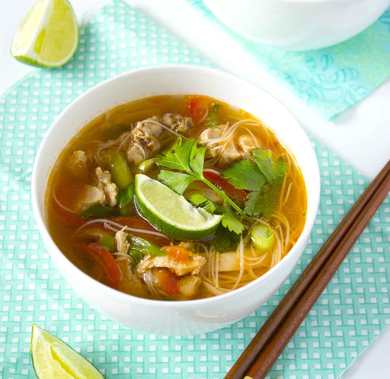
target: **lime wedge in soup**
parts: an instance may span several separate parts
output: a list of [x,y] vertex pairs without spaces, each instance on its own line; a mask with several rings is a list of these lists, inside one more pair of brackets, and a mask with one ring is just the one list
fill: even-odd
[[105,379],[102,375],[92,364],[59,339],[33,324],[31,342],[31,347],[33,363],[36,374],[39,379]]
[[135,180],[135,190],[137,207],[141,214],[153,225],[162,232],[175,239],[201,239],[214,233],[221,220],[221,215],[213,215],[201,208],[195,207],[182,196],[178,194],[165,185],[143,174],[137,174]]
[[43,67],[58,67],[63,65],[70,60],[77,48],[79,36],[77,20],[71,5],[68,0],[37,0],[24,19],[19,28],[14,38],[11,50],[12,55],[19,61],[33,65]]

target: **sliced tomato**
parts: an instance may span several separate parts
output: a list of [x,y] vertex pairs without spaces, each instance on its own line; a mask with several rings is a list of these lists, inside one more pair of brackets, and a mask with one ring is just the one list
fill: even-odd
[[214,184],[222,190],[226,192],[226,194],[234,200],[241,201],[239,202],[243,202],[246,200],[248,193],[244,190],[238,189],[235,187],[225,179],[218,173],[217,173],[213,170],[209,170],[205,169],[203,173],[204,177]]
[[172,245],[168,246],[163,247],[163,250],[166,252],[169,257],[179,262],[188,262],[189,259],[192,254],[189,250],[182,246]]
[[[118,217],[114,217],[110,219],[122,225],[137,229],[148,231],[152,231],[159,232],[147,221],[139,216],[122,216]],[[168,245],[170,243],[170,239],[167,237],[162,235],[160,236],[151,235],[147,233],[143,233],[141,232],[131,232],[131,234],[145,238],[149,241],[154,243],[160,246]]]
[[196,123],[200,122],[205,116],[208,110],[208,105],[204,98],[200,96],[189,96],[187,102],[187,110],[189,115],[193,120]]
[[89,255],[97,264],[101,266],[105,275],[106,279],[106,283],[111,287],[117,289],[119,285],[121,278],[121,272],[119,267],[117,263],[111,253],[103,247],[97,243],[90,243],[86,244],[80,244],[79,246],[80,250]]
[[160,287],[165,293],[171,296],[174,296],[179,294],[180,293],[179,284],[179,278],[173,273],[170,270],[166,269],[157,269],[154,273]]

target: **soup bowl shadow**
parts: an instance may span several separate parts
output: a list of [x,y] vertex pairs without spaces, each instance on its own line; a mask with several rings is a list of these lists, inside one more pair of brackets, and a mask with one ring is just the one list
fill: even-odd
[[[275,292],[290,274],[302,254],[314,222],[319,204],[320,182],[318,163],[310,141],[296,120],[287,109],[266,92],[229,74],[216,70],[194,66],[178,65],[141,69],[124,73],[94,87],[76,99],[59,115],[45,136],[38,151],[33,171],[32,182],[32,200],[34,215],[46,247],[58,269],[68,282],[81,297],[92,306],[111,318],[127,326],[141,331],[166,335],[194,335],[218,329],[241,319],[253,312]],[[258,118],[273,131],[281,142],[295,158],[302,171],[307,191],[307,216],[303,231],[296,243],[285,257],[275,266],[263,275],[245,286],[225,294],[210,298],[186,301],[165,301],[140,298],[123,293],[104,285],[90,277],[69,261],[56,245],[49,233],[45,208],[45,195],[48,178],[52,168],[61,152],[73,136],[88,122],[103,112],[120,104],[149,96],[195,94],[211,96],[249,112]]]

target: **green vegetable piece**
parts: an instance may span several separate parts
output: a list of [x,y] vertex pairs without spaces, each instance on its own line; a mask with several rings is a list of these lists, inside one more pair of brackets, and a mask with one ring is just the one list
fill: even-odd
[[157,256],[162,256],[167,254],[156,245],[140,237],[131,237],[130,239],[131,245],[128,253],[133,260],[134,264],[138,264],[142,259],[146,255],[150,255],[154,257]]
[[266,225],[262,224],[257,224],[252,228],[251,233],[251,241],[254,246],[258,251],[263,252],[271,250],[275,243],[275,237],[274,233],[270,227]]
[[166,185],[179,194],[183,194],[186,189],[188,186],[194,179],[193,177],[187,174],[176,172],[165,170],[161,170],[158,176],[158,180],[160,181]]
[[115,240],[113,236],[107,233],[103,233],[105,234],[102,234],[99,240],[99,243],[108,250],[114,253],[116,246]]
[[110,251],[114,251],[115,249],[115,240],[112,234],[109,232],[105,230],[100,227],[94,226],[96,227],[88,227],[81,231],[78,235],[82,240],[90,242],[93,241],[93,242],[97,242],[104,247]]
[[245,228],[243,224],[242,223],[230,209],[229,209],[225,211],[226,212],[222,215],[222,219],[221,222],[222,226],[229,230],[231,232],[233,232],[237,234],[241,234],[244,230]]
[[192,193],[189,197],[189,201],[194,205],[198,207],[200,207],[213,214],[215,212],[216,208],[215,204],[210,200],[202,194],[198,192],[194,192],[196,193]]
[[89,218],[99,218],[104,217],[113,216],[117,214],[117,211],[113,208],[104,205],[98,204],[94,204],[86,209],[82,212],[81,213],[81,217],[88,219]]
[[152,158],[145,160],[140,163],[138,167],[138,170],[143,173],[147,173],[156,163],[156,159],[155,158]]
[[258,191],[262,188],[265,183],[265,179],[263,174],[260,171],[255,163],[249,160],[242,160],[235,163],[231,166],[224,170],[223,174],[224,178],[228,180],[235,188],[246,190],[254,191]]
[[133,177],[127,162],[126,158],[118,151],[113,150],[111,154],[111,158],[110,167],[113,181],[118,185],[119,189],[123,189],[128,188],[133,181]]
[[223,252],[235,250],[239,241],[239,235],[233,232],[231,232],[227,229],[221,226],[219,226],[216,232],[214,239],[212,240],[212,244],[215,249],[219,252]]
[[207,128],[211,128],[215,127],[219,125],[219,120],[220,104],[216,103],[212,103],[209,108],[207,117],[205,121],[205,124]]
[[128,215],[132,213],[133,204],[134,188],[133,184],[130,184],[127,188],[120,191],[118,195],[118,203],[119,211],[121,215]]

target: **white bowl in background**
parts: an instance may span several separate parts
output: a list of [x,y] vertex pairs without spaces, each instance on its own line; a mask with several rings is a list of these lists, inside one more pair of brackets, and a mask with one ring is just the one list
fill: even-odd
[[256,41],[290,50],[300,50],[315,49],[333,45],[348,39],[362,31],[374,22],[390,5],[390,0],[238,0],[204,0],[209,9],[224,23],[234,31]]
[[[214,330],[234,322],[250,314],[270,297],[279,287],[291,272],[302,253],[309,236],[318,209],[320,185],[318,163],[310,142],[298,123],[288,111],[270,95],[248,83],[226,73],[206,68],[180,65],[142,69],[124,73],[100,84],[86,92],[68,106],[57,118],[45,136],[37,154],[32,177],[32,200],[34,214],[47,249],[59,270],[78,294],[88,302],[92,307],[97,308],[110,317],[132,328],[148,332],[172,335],[192,335]],[[274,131],[279,139],[295,157],[303,173],[308,195],[307,219],[303,231],[296,244],[281,262],[258,279],[241,288],[226,294],[211,298],[187,301],[164,301],[144,299],[125,294],[101,284],[84,273],[69,261],[58,248],[48,232],[44,201],[48,176],[60,153],[73,136],[89,121],[103,112],[119,104],[149,96],[164,94],[201,94],[211,96],[243,109],[255,115]]]

